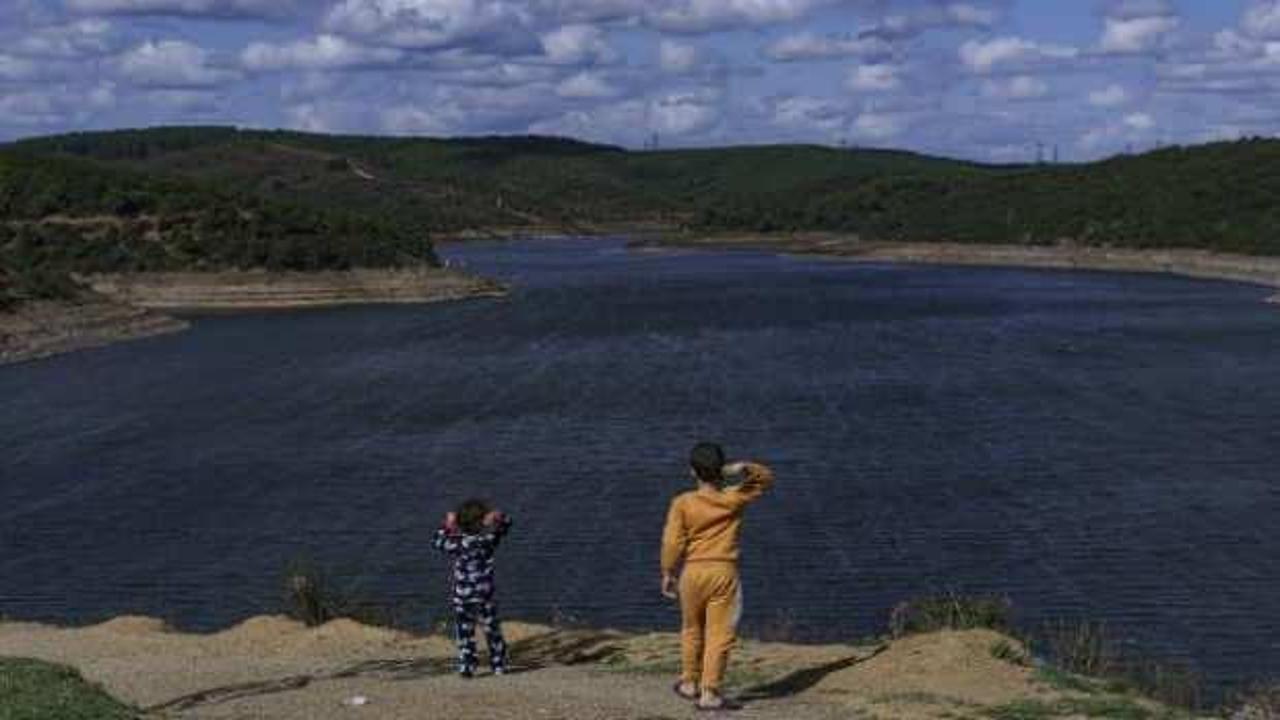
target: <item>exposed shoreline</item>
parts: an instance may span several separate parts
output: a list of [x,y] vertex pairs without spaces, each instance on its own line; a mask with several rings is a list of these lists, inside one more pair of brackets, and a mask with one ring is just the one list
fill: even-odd
[[156,273],[125,275],[100,275],[78,278],[94,292],[81,302],[32,302],[0,315],[0,365],[30,361],[68,352],[181,331],[189,327],[189,322],[169,314],[305,309],[360,304],[416,304],[505,295],[508,289],[500,283],[451,269],[423,268],[398,270],[362,270],[307,273],[273,273],[262,271],[200,273]]
[[[677,248],[731,250],[762,250],[793,254],[837,257],[857,262],[913,263],[947,265],[1112,271],[1172,274],[1203,279],[1224,280],[1280,288],[1280,258],[1216,253],[1198,250],[1142,250],[1065,246],[1050,247],[951,243],[892,243],[864,241],[855,236],[809,233],[782,235],[672,235],[630,243],[634,248]],[[1268,301],[1280,304],[1280,294],[1275,294]]]

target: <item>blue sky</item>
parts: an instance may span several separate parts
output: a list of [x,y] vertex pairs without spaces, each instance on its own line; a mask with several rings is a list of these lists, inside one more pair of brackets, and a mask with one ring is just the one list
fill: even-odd
[[1057,151],[1064,160],[1089,160],[1128,150],[1280,132],[1280,0],[0,0],[0,140],[72,130],[197,123],[388,135],[557,134],[639,148],[655,136],[663,147],[785,142],[902,148],[987,161],[1022,161]]

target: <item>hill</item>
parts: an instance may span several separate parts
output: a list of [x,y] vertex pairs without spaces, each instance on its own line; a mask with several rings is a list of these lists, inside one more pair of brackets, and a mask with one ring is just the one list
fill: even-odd
[[0,145],[0,305],[26,298],[67,295],[66,273],[243,269],[318,270],[436,263],[429,237],[516,232],[599,232],[614,229],[656,228],[689,234],[831,232],[875,242],[935,242],[1206,250],[1257,255],[1279,255],[1280,141],[1253,140],[1165,150],[1089,164],[990,166],[901,152],[794,145],[638,152],[562,138],[492,137],[449,139],[338,136],[214,127],[171,127],[60,135]]

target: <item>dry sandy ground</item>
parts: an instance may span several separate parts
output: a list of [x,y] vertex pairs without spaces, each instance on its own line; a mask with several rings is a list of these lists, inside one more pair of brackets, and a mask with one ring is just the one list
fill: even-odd
[[[165,718],[235,719],[376,718],[389,720],[435,718],[518,720],[532,718],[656,720],[702,716],[670,692],[679,644],[674,634],[629,635],[606,631],[555,629],[509,622],[506,629],[512,644],[513,672],[505,677],[456,678],[452,671],[452,645],[447,639],[373,628],[342,620],[312,630],[282,617],[258,617],[215,635],[172,633],[159,621],[145,618],[122,618],[89,628],[65,629],[26,623],[0,623],[0,656],[31,657],[69,664],[119,698]],[[800,646],[746,641],[735,655],[729,680],[733,692],[747,704],[735,717],[822,720],[841,718],[939,718],[982,717],[981,709],[1026,699],[1052,700],[1062,694],[1035,680],[1032,669],[993,656],[992,647],[1008,639],[986,630],[915,635],[883,646]],[[348,704],[357,695],[368,699],[365,705]]]

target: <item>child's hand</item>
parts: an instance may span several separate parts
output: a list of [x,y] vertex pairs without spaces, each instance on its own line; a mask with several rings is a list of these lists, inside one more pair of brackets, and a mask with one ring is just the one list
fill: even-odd
[[445,514],[444,525],[446,529],[452,530],[457,528],[457,517],[455,512],[449,512]]
[[503,520],[503,513],[497,510],[493,510],[486,514],[483,520],[483,524],[490,527],[495,527]]
[[668,574],[663,574],[661,580],[661,592],[664,597],[674,600],[678,598],[677,585],[677,581],[674,575]]

